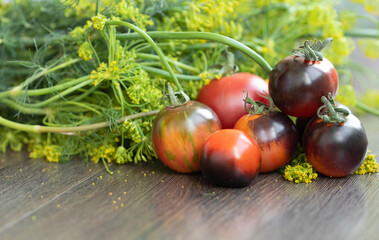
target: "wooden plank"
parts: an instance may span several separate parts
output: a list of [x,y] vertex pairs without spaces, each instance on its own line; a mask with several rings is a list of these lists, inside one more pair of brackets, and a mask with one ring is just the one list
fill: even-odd
[[378,190],[379,178],[377,174],[369,176],[352,176],[345,178],[333,179],[322,177],[310,184],[296,184],[285,182],[278,173],[260,175],[251,187],[236,189],[218,188],[206,184],[199,174],[183,175],[173,173],[157,163],[112,167],[117,170],[114,176],[97,174],[66,191],[11,227],[3,233],[3,239],[118,239],[122,238],[133,239],[232,239],[238,235],[238,239],[304,239],[354,239],[359,235],[373,238],[376,234],[376,227],[379,223]]
[[95,165],[90,168],[83,161],[73,160],[65,164],[56,164],[48,163],[41,159],[32,159],[25,158],[25,153],[18,153],[19,157],[13,158],[14,154],[10,153],[4,163],[5,167],[0,170],[0,217],[0,232],[5,231],[24,218],[28,217],[46,204],[64,193],[89,177],[103,170],[100,165]]

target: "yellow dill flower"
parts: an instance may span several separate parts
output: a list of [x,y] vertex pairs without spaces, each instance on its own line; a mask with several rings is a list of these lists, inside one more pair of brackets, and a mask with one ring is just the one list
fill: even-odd
[[332,37],[334,39],[338,39],[342,37],[343,37],[343,26],[341,22],[336,21],[332,21],[325,25],[324,24],[322,36],[324,38]]
[[348,30],[352,28],[355,24],[357,19],[357,14],[355,12],[351,11],[344,10],[339,13],[339,18],[344,30]]
[[338,93],[336,97],[336,101],[340,102],[340,103],[345,105],[349,107],[354,107],[356,104],[357,99],[356,98],[356,94],[354,89],[352,85],[348,84],[344,84],[346,85],[340,85],[338,89]]
[[116,163],[120,164],[124,164],[128,162],[132,162],[131,154],[128,152],[129,151],[122,146],[119,146],[116,151],[115,155],[115,159]]
[[359,39],[358,42],[359,46],[363,49],[364,54],[368,57],[372,59],[376,59],[379,58],[379,40],[375,39]]
[[88,145],[87,148],[89,148],[89,156],[91,157],[91,161],[95,162],[95,163],[99,162],[99,160],[103,158],[104,159],[108,162],[112,162],[114,159],[114,154],[116,150],[114,146],[111,144],[103,144],[105,145],[98,146],[94,146]]
[[108,19],[104,16],[99,14],[98,15],[91,18],[91,19],[93,23],[93,27],[98,30],[103,30],[104,27],[107,20]]
[[75,38],[83,38],[85,33],[85,30],[81,27],[75,27],[70,33],[71,36]]
[[346,56],[349,56],[352,51],[354,50],[355,46],[353,40],[345,37],[341,37],[343,38],[334,39],[330,47],[326,49],[325,54],[325,55],[333,64],[338,65],[342,65],[344,61]]
[[61,154],[62,148],[60,146],[56,145],[46,145],[43,150],[43,153],[46,158],[47,161],[50,162],[59,162],[59,161]]
[[85,41],[87,42],[82,43],[78,51],[78,53],[79,57],[80,57],[86,61],[91,60],[92,58],[93,51],[91,46],[89,42]]
[[31,151],[29,155],[29,157],[34,159],[44,157],[44,146],[43,148],[42,144],[31,144],[33,145],[28,147],[32,150]]
[[140,9],[133,4],[130,0],[128,1],[122,0],[122,1],[115,5],[115,7],[114,7],[116,15],[122,19],[126,20],[130,19],[134,24],[143,30],[146,30],[147,27],[153,25],[153,21],[151,20],[149,15],[147,15],[140,13]]
[[368,153],[363,163],[362,164],[353,174],[359,174],[361,175],[366,174],[377,173],[378,171],[378,162],[377,164],[375,157],[377,156],[374,154],[370,154],[370,151],[368,151]]
[[310,183],[313,181],[312,180],[316,179],[318,175],[317,174],[313,168],[307,161],[306,157],[304,153],[302,153],[297,156],[293,161],[292,159],[291,165],[287,165],[284,170],[283,172],[283,176],[286,180],[298,183],[304,182],[305,183]]

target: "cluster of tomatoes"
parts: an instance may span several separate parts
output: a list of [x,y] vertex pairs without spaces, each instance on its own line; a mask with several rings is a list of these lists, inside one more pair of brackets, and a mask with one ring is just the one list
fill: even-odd
[[311,61],[302,56],[292,55],[280,61],[270,74],[268,84],[258,76],[247,73],[240,73],[214,80],[200,90],[196,100],[176,106],[167,106],[157,116],[154,122],[152,136],[154,148],[160,160],[170,168],[178,172],[187,173],[200,171],[207,181],[216,185],[230,187],[238,187],[247,186],[259,172],[271,172],[289,163],[299,145],[303,147],[308,160],[318,172],[327,176],[340,177],[349,175],[361,165],[367,151],[368,140],[364,129],[359,120],[344,107],[336,107],[333,100],[337,92],[338,84],[338,76],[334,67],[327,59],[315,59]]

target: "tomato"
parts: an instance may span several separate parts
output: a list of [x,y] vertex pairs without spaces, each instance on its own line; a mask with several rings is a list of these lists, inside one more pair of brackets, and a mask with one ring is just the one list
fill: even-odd
[[257,94],[264,95],[264,92],[268,92],[268,84],[261,78],[253,74],[247,73],[238,73],[231,76],[211,80],[209,84],[203,86],[199,92],[196,100],[205,104],[213,109],[220,119],[223,128],[233,128],[236,121],[246,113],[243,100],[245,95],[242,91],[246,90],[253,99],[256,100],[261,101],[266,104],[270,103],[264,98]]
[[261,149],[262,155],[261,172],[270,172],[283,166],[290,161],[297,148],[298,142],[298,135],[294,124],[290,118],[282,112],[274,111],[269,111],[263,114],[248,114],[240,118],[233,128],[241,130],[247,133],[255,139]]
[[326,96],[330,92],[334,98],[338,88],[338,75],[333,65],[325,58],[321,61],[308,61],[304,58],[300,56],[289,56],[280,61],[273,69],[269,76],[269,93],[277,107],[286,114],[297,117],[311,117],[316,115],[318,108],[323,105],[320,99],[322,96]]
[[350,114],[346,117],[346,121],[342,123],[326,123],[316,116],[310,121],[305,130],[303,140],[303,146],[308,160],[318,172],[324,175],[334,177],[341,177],[349,175],[359,168],[363,161],[367,152],[368,142],[367,136],[364,128],[359,119],[352,114]]
[[160,160],[171,169],[181,173],[197,172],[200,168],[199,157],[199,153],[205,139],[211,134],[221,128],[221,124],[217,116],[212,109],[201,103],[194,101],[189,101],[188,103],[174,107],[166,107],[159,112],[154,121],[153,125],[152,136],[153,146]]
[[249,185],[255,176],[259,173],[261,153],[260,149],[256,142],[247,134],[239,130],[233,129],[224,129],[216,132],[211,135],[205,140],[201,153],[200,167],[202,175],[204,176],[206,180],[215,185],[227,187],[241,187]]
[[[302,142],[304,131],[307,125],[313,117],[298,117],[296,120],[295,125],[298,133],[299,139],[299,143],[302,147]],[[336,107],[346,109],[350,114],[352,113],[350,109],[344,105],[340,103],[336,103]],[[325,110],[327,109],[323,109],[323,113]]]
[[313,117],[298,117],[295,122],[296,129],[298,133],[299,144],[302,146],[302,142],[304,131],[307,125],[312,118]]

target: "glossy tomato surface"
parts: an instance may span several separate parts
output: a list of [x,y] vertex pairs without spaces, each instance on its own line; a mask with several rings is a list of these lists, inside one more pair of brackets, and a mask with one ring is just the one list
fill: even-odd
[[259,173],[261,158],[261,152],[259,147],[255,141],[247,134],[242,131],[234,129],[224,129],[214,133],[208,137],[204,143],[201,154],[201,171],[206,180],[215,185],[227,187],[241,187],[249,185],[255,176]]
[[209,84],[203,86],[199,92],[196,100],[210,107],[216,112],[221,122],[223,128],[232,128],[237,120],[246,113],[244,106],[244,99],[247,94],[242,91],[246,90],[251,98],[254,100],[262,102],[268,105],[270,104],[268,100],[257,94],[266,95],[264,92],[268,93],[268,85],[261,77],[248,73],[238,73],[231,76],[211,80]]
[[330,92],[334,98],[338,88],[338,75],[333,65],[325,57],[323,61],[305,61],[304,57],[290,56],[280,61],[273,69],[269,76],[269,93],[277,107],[286,114],[297,117],[311,117],[315,116],[319,107],[323,105],[320,99],[323,96],[327,96]]
[[153,145],[159,159],[168,167],[178,172],[183,173],[197,172],[200,168],[199,157],[199,153],[205,139],[211,134],[221,128],[220,122],[213,110],[201,103],[193,101],[191,101],[184,105],[176,107],[167,107],[161,110],[156,117],[153,124],[152,137]]
[[234,127],[247,133],[255,139],[259,146],[262,153],[261,172],[271,172],[287,164],[291,159],[297,148],[298,142],[298,135],[294,124],[288,116],[281,112],[275,111],[270,111],[264,114],[259,114],[255,115],[251,114],[247,114],[239,119]]
[[347,116],[346,121],[342,124],[334,123],[336,124],[325,123],[319,118],[315,117],[310,121],[305,130],[303,140],[303,146],[308,160],[318,172],[324,175],[334,177],[343,177],[353,173],[363,162],[367,152],[368,142],[367,136],[364,128],[358,118],[351,114]]

